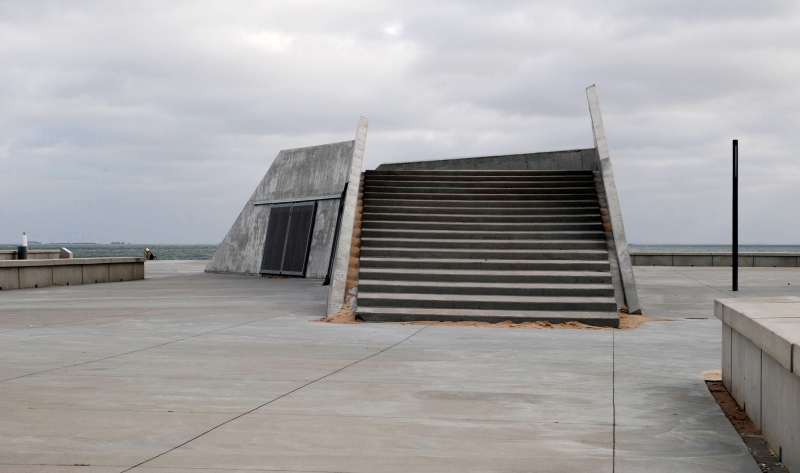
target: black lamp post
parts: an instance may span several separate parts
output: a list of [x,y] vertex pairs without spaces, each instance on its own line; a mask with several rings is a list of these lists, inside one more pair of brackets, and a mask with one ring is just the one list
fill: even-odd
[[738,257],[738,140],[733,140],[732,159],[733,157],[732,196],[732,291],[738,291],[738,268],[739,264]]

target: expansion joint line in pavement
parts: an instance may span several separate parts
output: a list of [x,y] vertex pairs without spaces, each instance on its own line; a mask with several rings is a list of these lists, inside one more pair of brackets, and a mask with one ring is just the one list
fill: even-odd
[[615,332],[612,330],[612,473],[615,473],[616,457],[616,415],[615,392]]
[[709,285],[682,272],[675,269],[673,268],[675,267],[670,267],[672,270],[692,280],[709,288],[717,291],[727,295],[734,298],[738,297],[734,294],[731,294],[731,293]]
[[124,470],[119,473],[125,473],[186,445],[191,442],[215,430],[216,429],[256,411],[261,408],[292,394],[323,379],[327,378],[357,364],[380,354],[405,342],[426,328],[427,326],[416,331],[404,339],[377,352],[346,365],[334,371],[313,380],[272,399],[258,406],[217,425],[184,442],[157,455],[141,462]]
[[84,362],[35,372],[0,380],[0,383],[13,380],[59,370],[69,368],[80,366],[115,358],[164,346],[217,332],[222,331],[260,321],[265,320],[269,320],[285,316],[306,308],[312,307],[314,305],[309,305],[286,313],[270,317],[260,317],[256,319],[241,323],[201,333],[174,340],[160,344],[131,351]]

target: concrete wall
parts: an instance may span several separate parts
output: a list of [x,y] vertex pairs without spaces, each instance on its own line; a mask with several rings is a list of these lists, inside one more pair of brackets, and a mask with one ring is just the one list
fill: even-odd
[[441,160],[388,163],[381,164],[376,170],[380,171],[399,170],[584,170],[597,171],[599,168],[596,148],[571,150],[476,157],[454,158]]
[[715,301],[715,316],[722,321],[722,376],[724,385],[754,423],[763,433],[773,450],[778,453],[789,471],[800,472],[800,297],[775,297],[771,298],[758,298],[724,299]]
[[[641,266],[697,266],[732,267],[732,253],[676,253],[654,252],[631,252],[631,257],[634,265]],[[800,254],[794,253],[739,253],[738,261],[740,267],[800,267]]]
[[[263,255],[270,205],[254,205],[259,201],[320,196],[341,193],[347,180],[354,148],[354,141],[281,151],[235,221],[219,247],[205,268],[206,272],[215,272],[249,274],[259,274]],[[319,201],[311,245],[306,277],[325,278],[328,268],[339,204],[338,200]]]
[[[58,259],[60,256],[60,250],[58,249],[52,250],[49,249],[45,250],[28,250],[28,259]],[[7,260],[17,260],[17,250],[0,250],[0,261]]]
[[35,288],[40,288],[55,285],[61,286],[126,281],[144,279],[144,258],[80,258],[74,259],[8,260],[0,262],[0,290]]

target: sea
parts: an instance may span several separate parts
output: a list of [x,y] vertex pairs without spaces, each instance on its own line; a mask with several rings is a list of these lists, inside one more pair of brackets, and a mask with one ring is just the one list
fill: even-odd
[[[57,249],[64,247],[72,251],[75,258],[106,257],[143,257],[145,248],[149,248],[160,260],[207,260],[212,257],[218,246],[214,244],[175,245],[165,244],[105,244],[83,243],[49,243],[47,244],[29,244],[29,250],[42,249]],[[671,253],[722,252],[731,252],[731,245],[678,245],[656,244],[629,244],[630,250],[636,252],[667,252]],[[739,252],[763,252],[800,253],[800,245],[739,245]],[[6,244],[0,244],[0,250],[15,250],[18,245]]]

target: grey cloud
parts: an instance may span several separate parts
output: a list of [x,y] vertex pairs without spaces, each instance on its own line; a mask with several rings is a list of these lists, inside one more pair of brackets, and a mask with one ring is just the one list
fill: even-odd
[[799,16],[794,1],[613,1],[383,2],[73,2],[0,0],[0,200],[0,241],[14,242],[23,228],[42,239],[161,242],[219,242],[279,149],[351,139],[360,114],[371,118],[365,161],[368,168],[384,162],[591,146],[591,132],[583,88],[597,82],[631,242],[727,242],[728,169],[730,138],[743,140],[742,217],[743,242],[795,243],[800,227],[790,203],[800,200],[800,169],[794,156],[800,97]]

